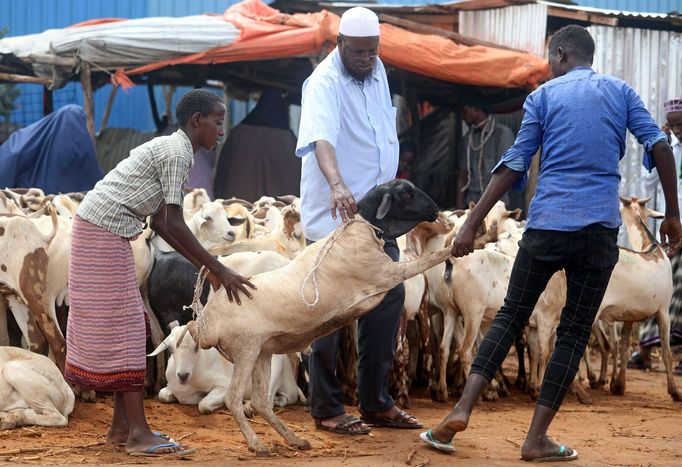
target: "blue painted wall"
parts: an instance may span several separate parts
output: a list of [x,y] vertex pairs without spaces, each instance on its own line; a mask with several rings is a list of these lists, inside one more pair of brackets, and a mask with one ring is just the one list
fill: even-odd
[[[133,18],[160,16],[183,16],[206,13],[221,13],[237,0],[0,0],[0,29],[8,28],[7,37],[38,33],[51,28],[61,28],[89,19],[110,17]],[[146,87],[137,86],[126,92],[118,92],[109,119],[108,126],[130,128],[147,131],[155,130],[148,98]],[[11,120],[23,126],[30,124],[42,117],[42,87],[37,85],[19,85],[22,94],[15,102],[19,108],[14,111]],[[69,83],[65,87],[55,91],[53,96],[55,108],[74,103],[82,105],[82,91],[79,83]],[[94,100],[96,125],[99,126],[111,89],[110,84],[95,91]],[[247,111],[248,104],[235,102],[230,110],[236,121],[241,120]],[[165,110],[160,88],[156,92],[159,114]],[[179,88],[173,98],[173,109],[179,97],[190,88]]]

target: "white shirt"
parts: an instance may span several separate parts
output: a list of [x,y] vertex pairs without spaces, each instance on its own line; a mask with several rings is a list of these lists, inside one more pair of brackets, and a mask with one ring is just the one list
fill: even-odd
[[334,230],[341,222],[340,215],[335,221],[331,216],[331,197],[330,188],[318,165],[314,151],[316,141],[326,140],[334,147],[341,177],[357,202],[375,186],[393,180],[397,173],[399,148],[396,129],[396,109],[392,105],[385,69],[378,57],[373,72],[361,83],[350,76],[343,66],[339,52],[337,48],[319,64],[303,85],[302,96],[301,117],[296,155],[303,158],[301,180],[301,209],[303,230],[306,238],[313,241],[319,240]]
[[[665,199],[658,175],[657,169],[649,173],[645,173],[643,180],[644,189],[648,196],[652,196],[652,200],[656,200],[655,206],[652,202],[653,209],[665,213]],[[671,145],[675,161],[676,173],[677,181],[678,185],[677,189],[678,201],[679,206],[682,208],[682,148],[682,142],[676,138],[673,133],[671,136]]]

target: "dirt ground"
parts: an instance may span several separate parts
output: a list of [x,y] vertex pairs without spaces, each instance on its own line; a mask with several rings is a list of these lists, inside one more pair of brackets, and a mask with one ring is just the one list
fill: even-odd
[[[198,451],[185,460],[171,460],[129,457],[121,450],[105,444],[103,437],[112,413],[112,398],[100,398],[95,404],[77,403],[66,428],[26,427],[0,433],[0,464],[145,464],[186,465],[191,462],[201,465],[360,465],[412,466],[465,465],[528,465],[519,461],[521,444],[532,415],[533,404],[526,395],[514,391],[511,396],[492,402],[482,402],[473,417],[469,429],[456,438],[457,451],[453,456],[437,452],[417,443],[418,431],[375,429],[371,436],[347,437],[316,430],[304,407],[287,408],[279,416],[312,443],[312,451],[299,452],[286,447],[279,436],[259,418],[254,421],[254,428],[273,450],[270,459],[261,459],[250,453],[236,424],[227,411],[206,416],[200,415],[195,406],[168,405],[149,399],[146,404],[148,418],[153,428],[169,434]],[[633,465],[682,466],[682,403],[674,403],[666,393],[665,374],[659,371],[647,372],[629,370],[625,396],[614,396],[604,390],[587,390],[594,401],[592,405],[580,405],[575,396],[569,395],[552,428],[551,436],[578,450],[580,459],[571,465],[592,466],[601,465],[620,466]],[[411,412],[427,427],[439,421],[451,405],[431,402],[424,393],[414,396]],[[677,382],[682,388],[682,378],[678,377]]]

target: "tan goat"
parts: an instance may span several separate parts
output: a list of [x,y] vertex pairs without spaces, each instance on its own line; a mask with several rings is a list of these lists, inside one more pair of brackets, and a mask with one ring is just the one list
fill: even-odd
[[269,452],[245,418],[241,402],[248,382],[252,378],[252,406],[290,445],[303,449],[310,449],[308,441],[301,439],[275,416],[268,402],[268,389],[272,354],[290,353],[303,350],[314,340],[359,318],[374,308],[392,288],[449,257],[451,252],[447,247],[415,261],[395,263],[383,252],[383,243],[376,231],[365,219],[382,230],[387,238],[397,238],[422,220],[434,220],[436,213],[436,205],[411,183],[403,180],[396,180],[377,187],[358,203],[360,214],[354,221],[340,227],[326,238],[308,247],[288,265],[274,271],[254,276],[251,280],[257,288],[251,300],[243,300],[241,307],[229,302],[223,288],[210,297],[199,318],[187,327],[202,348],[215,347],[234,363],[234,375],[225,401],[247,441],[250,449],[263,456]]

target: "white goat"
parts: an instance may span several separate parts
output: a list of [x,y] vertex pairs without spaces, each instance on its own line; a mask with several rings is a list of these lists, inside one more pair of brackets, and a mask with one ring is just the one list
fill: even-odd
[[[187,226],[204,248],[212,252],[225,246],[235,241],[235,233],[231,221],[236,225],[241,224],[244,220],[235,219],[229,220],[221,203],[215,202],[208,202],[203,204],[200,208],[187,223]],[[157,249],[164,252],[173,251],[173,248],[159,236],[154,236],[151,241]]]
[[[155,356],[167,349],[171,352],[166,371],[167,387],[161,389],[158,395],[160,401],[167,403],[178,402],[191,405],[198,404],[199,411],[204,414],[211,413],[225,406],[225,399],[232,377],[234,365],[226,359],[215,349],[200,349],[190,335],[184,332],[186,326],[178,326],[175,321],[171,326],[171,334],[148,356]],[[281,407],[306,400],[297,385],[291,361],[287,355],[273,355],[272,360],[268,399],[271,406]],[[244,399],[250,399],[251,390],[249,385],[244,394]]]
[[74,394],[64,379],[59,369],[46,357],[23,349],[12,347],[0,347],[0,429],[11,429],[23,425],[65,426],[68,422],[67,416],[72,412],[74,405]]

